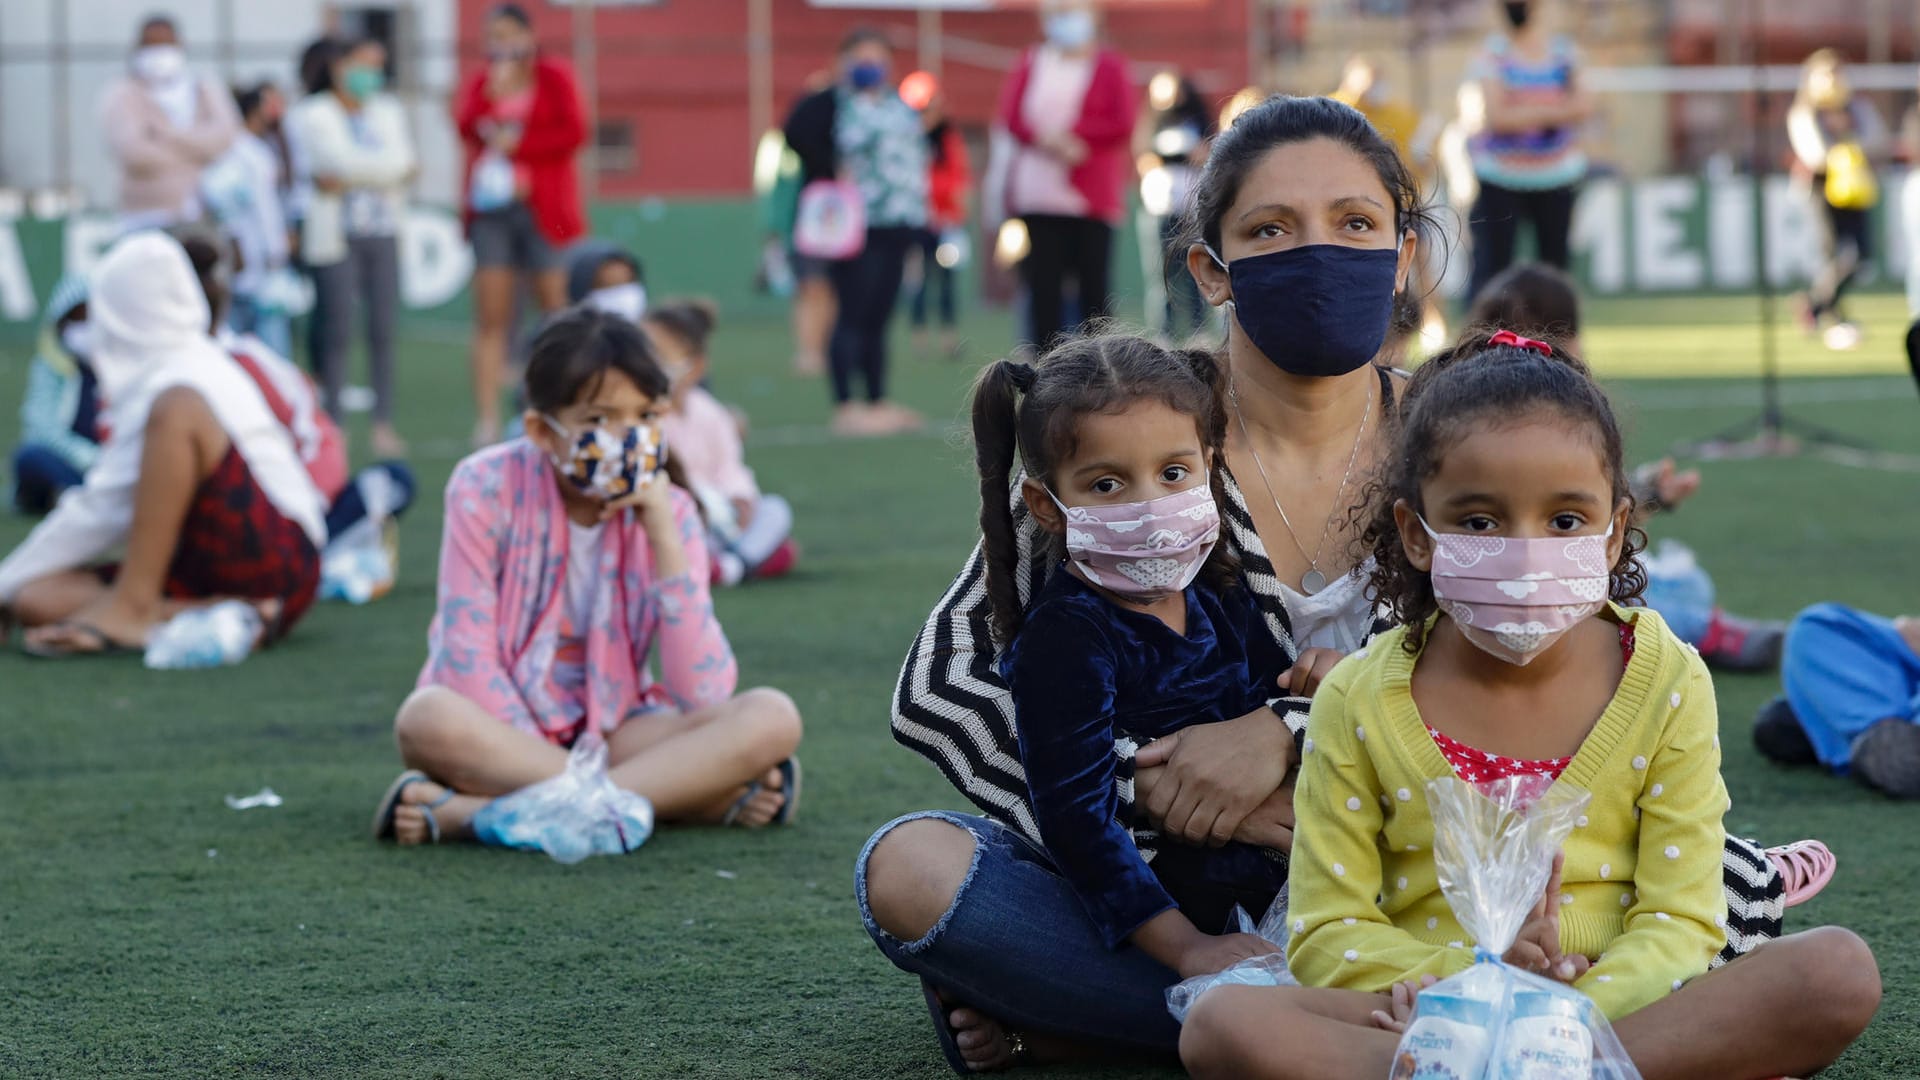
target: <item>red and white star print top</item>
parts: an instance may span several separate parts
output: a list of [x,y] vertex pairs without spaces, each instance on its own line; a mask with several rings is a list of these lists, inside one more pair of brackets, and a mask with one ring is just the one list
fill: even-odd
[[[1427,724],[1427,730],[1460,779],[1475,784],[1489,782],[1515,776],[1537,775],[1556,781],[1571,761],[1571,757],[1536,760],[1515,759],[1488,754],[1450,737]],[[1619,629],[1623,663],[1631,661],[1635,645],[1633,626],[1622,624]]]

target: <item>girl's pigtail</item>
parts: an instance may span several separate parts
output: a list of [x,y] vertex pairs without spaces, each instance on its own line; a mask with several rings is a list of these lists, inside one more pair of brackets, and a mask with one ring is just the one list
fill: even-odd
[[[1188,366],[1196,379],[1208,388],[1211,407],[1197,419],[1210,463],[1209,485],[1223,522],[1223,534],[1228,528],[1224,520],[1230,515],[1232,505],[1227,495],[1225,447],[1227,425],[1225,373],[1219,355],[1209,349],[1184,349],[1175,353]],[[1215,545],[1202,571],[1205,581],[1219,591],[1230,591],[1243,585],[1240,560],[1224,536]]]
[[1000,359],[987,367],[978,380],[973,398],[972,417],[981,502],[980,519],[992,629],[1001,646],[1011,642],[1025,619],[1017,588],[1018,548],[1011,508],[1011,480],[1017,457],[1018,396],[1032,387],[1036,372],[1031,365]]

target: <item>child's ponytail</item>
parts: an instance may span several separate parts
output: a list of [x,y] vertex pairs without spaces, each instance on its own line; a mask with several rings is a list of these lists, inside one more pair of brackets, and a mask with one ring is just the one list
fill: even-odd
[[977,381],[972,404],[972,421],[981,501],[980,522],[992,627],[995,637],[1003,645],[1012,641],[1025,619],[1017,588],[1018,546],[1011,506],[1011,483],[1018,456],[1019,396],[1032,388],[1037,373],[1031,365],[1002,359],[988,365]]

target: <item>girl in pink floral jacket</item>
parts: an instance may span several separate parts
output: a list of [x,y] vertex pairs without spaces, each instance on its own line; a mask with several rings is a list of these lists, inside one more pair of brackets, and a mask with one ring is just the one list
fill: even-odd
[[612,780],[652,801],[660,820],[756,825],[790,821],[797,805],[799,715],[789,697],[767,688],[736,694],[737,664],[713,610],[705,532],[692,498],[666,476],[659,432],[670,386],[646,338],[630,321],[581,309],[555,320],[535,341],[527,373],[526,437],[475,454],[459,464],[447,488],[438,608],[419,685],[396,716],[396,735],[407,770],[393,783],[375,818],[375,832],[407,844],[470,836],[471,815],[490,799],[559,774],[576,739],[590,735],[606,739]]

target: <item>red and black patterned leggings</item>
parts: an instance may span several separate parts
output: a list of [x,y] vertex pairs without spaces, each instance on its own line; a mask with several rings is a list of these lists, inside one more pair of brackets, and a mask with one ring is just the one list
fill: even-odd
[[278,599],[283,604],[278,633],[288,631],[313,604],[320,579],[320,555],[303,529],[278,511],[258,484],[238,450],[230,446],[225,456],[194,494],[168,574],[166,596],[176,599],[223,597],[259,600]]

